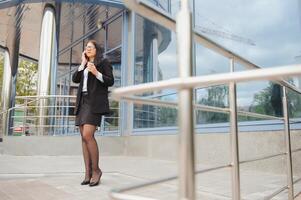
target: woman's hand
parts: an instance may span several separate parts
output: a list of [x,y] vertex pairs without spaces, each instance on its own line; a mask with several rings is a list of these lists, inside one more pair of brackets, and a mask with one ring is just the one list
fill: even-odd
[[81,64],[83,66],[85,66],[87,63],[88,62],[86,56],[85,55],[85,51],[83,51],[81,61],[82,59]]
[[90,62],[88,62],[87,66],[87,70],[93,74],[95,77],[98,73],[98,71],[95,66],[94,63]]

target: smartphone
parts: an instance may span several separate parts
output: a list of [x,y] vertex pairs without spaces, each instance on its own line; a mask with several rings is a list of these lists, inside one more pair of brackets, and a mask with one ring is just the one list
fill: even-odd
[[88,57],[86,53],[84,53],[85,57],[87,61],[89,60]]

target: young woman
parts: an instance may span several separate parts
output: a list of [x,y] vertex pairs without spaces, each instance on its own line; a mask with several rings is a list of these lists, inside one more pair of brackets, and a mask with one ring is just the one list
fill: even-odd
[[103,58],[103,51],[100,45],[94,40],[89,40],[82,55],[82,59],[81,64],[76,72],[73,74],[72,79],[74,83],[79,83],[74,114],[76,115],[75,125],[79,126],[81,135],[83,155],[85,166],[85,178],[81,183],[81,185],[87,185],[94,186],[98,185],[103,172],[99,167],[99,155],[98,146],[94,136],[96,129],[96,127],[100,125],[102,116],[109,113],[108,87],[112,86],[114,83],[114,79],[111,65],[109,61]]

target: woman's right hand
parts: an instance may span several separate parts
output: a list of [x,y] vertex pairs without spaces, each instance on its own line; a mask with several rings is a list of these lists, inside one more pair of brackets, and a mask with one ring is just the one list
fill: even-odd
[[81,64],[83,66],[85,66],[87,63],[88,62],[86,56],[85,55],[85,51],[83,51],[81,61],[82,59]]

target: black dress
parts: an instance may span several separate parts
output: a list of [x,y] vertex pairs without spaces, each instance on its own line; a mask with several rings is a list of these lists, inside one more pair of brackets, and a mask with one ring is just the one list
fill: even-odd
[[100,126],[101,122],[102,115],[98,113],[93,113],[92,110],[90,102],[87,94],[83,93],[82,93],[80,101],[78,110],[78,114],[76,115],[75,124],[76,126],[80,126],[86,124],[92,124],[90,125]]
[[108,87],[112,86],[114,84],[113,69],[110,63],[106,58],[100,64],[96,65],[96,68],[101,74],[102,72],[103,82],[97,79],[92,73],[88,73],[87,88],[87,93],[82,92],[84,77],[83,71],[77,71],[73,74],[72,79],[74,83],[79,83],[74,113],[76,116],[75,125],[78,126],[85,124],[90,124],[98,126],[100,125],[102,116],[109,113]]

